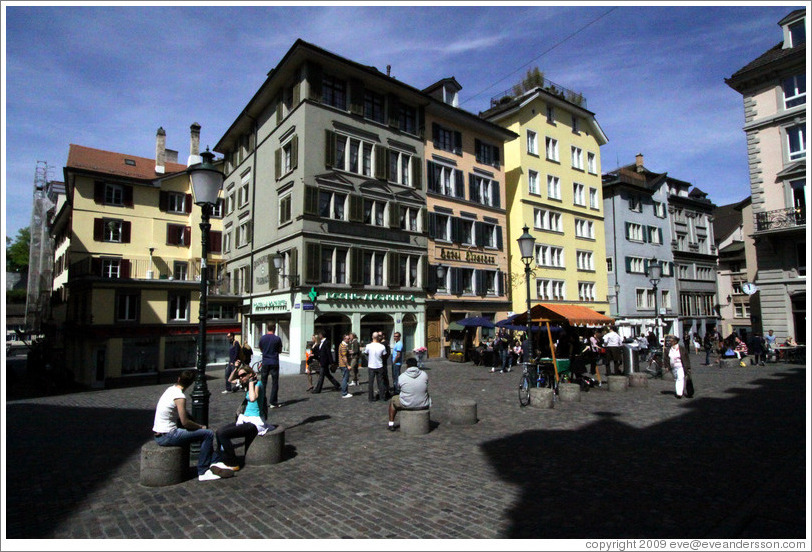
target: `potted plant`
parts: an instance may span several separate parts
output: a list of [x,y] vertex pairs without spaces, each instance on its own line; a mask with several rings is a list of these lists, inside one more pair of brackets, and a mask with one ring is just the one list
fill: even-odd
[[423,368],[423,360],[425,359],[427,352],[427,348],[422,346],[414,349],[413,352],[417,360],[417,364],[418,368]]

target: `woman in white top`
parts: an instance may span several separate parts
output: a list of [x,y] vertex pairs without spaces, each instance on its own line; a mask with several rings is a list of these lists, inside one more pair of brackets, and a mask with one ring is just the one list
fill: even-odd
[[678,399],[682,399],[684,391],[686,373],[689,377],[691,371],[689,355],[685,347],[676,336],[670,335],[665,337],[666,347],[666,353],[664,356],[664,364],[666,368],[670,369],[675,379],[675,394]]

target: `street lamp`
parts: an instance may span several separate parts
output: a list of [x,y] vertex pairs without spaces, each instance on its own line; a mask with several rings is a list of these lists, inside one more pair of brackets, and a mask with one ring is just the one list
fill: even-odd
[[290,274],[286,274],[284,271],[284,261],[285,259],[283,253],[278,250],[272,257],[274,268],[282,279],[287,279],[290,287],[294,287],[298,285],[298,276]]
[[535,238],[529,234],[529,228],[525,225],[523,228],[523,233],[517,240],[521,256],[521,260],[525,265],[526,287],[526,321],[528,329],[528,337],[532,339],[531,333],[531,305],[530,284],[531,270],[530,266],[535,257],[534,251],[535,247]]
[[662,269],[661,262],[656,257],[652,257],[648,262],[648,265],[646,270],[646,274],[653,287],[654,295],[655,317],[655,335],[657,338],[659,344],[659,327],[660,325],[657,292],[658,292],[658,285],[661,279],[662,273]]
[[207,261],[208,251],[208,237],[211,226],[209,221],[212,209],[217,202],[224,178],[223,173],[213,166],[214,155],[208,149],[201,154],[202,162],[191,166],[187,168],[187,173],[191,179],[194,202],[202,208],[200,228],[201,232],[201,259],[198,348],[197,365],[197,371],[193,390],[191,394],[192,402],[192,415],[197,422],[208,427],[209,395],[205,374],[206,368],[206,337],[208,281]]

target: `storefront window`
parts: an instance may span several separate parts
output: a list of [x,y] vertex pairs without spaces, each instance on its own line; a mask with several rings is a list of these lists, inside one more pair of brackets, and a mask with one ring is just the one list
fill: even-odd
[[417,327],[417,323],[414,315],[408,314],[403,317],[402,326],[403,349],[404,355],[413,351],[415,347],[415,338]]
[[158,367],[159,347],[159,339],[156,337],[140,337],[138,338],[126,338],[122,340],[122,375],[133,374],[153,373],[157,372]]

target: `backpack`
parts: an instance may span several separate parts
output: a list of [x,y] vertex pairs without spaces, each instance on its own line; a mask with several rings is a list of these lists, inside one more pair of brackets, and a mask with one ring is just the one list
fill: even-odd
[[240,350],[238,357],[241,363],[245,365],[250,365],[253,353],[251,346],[246,342]]

